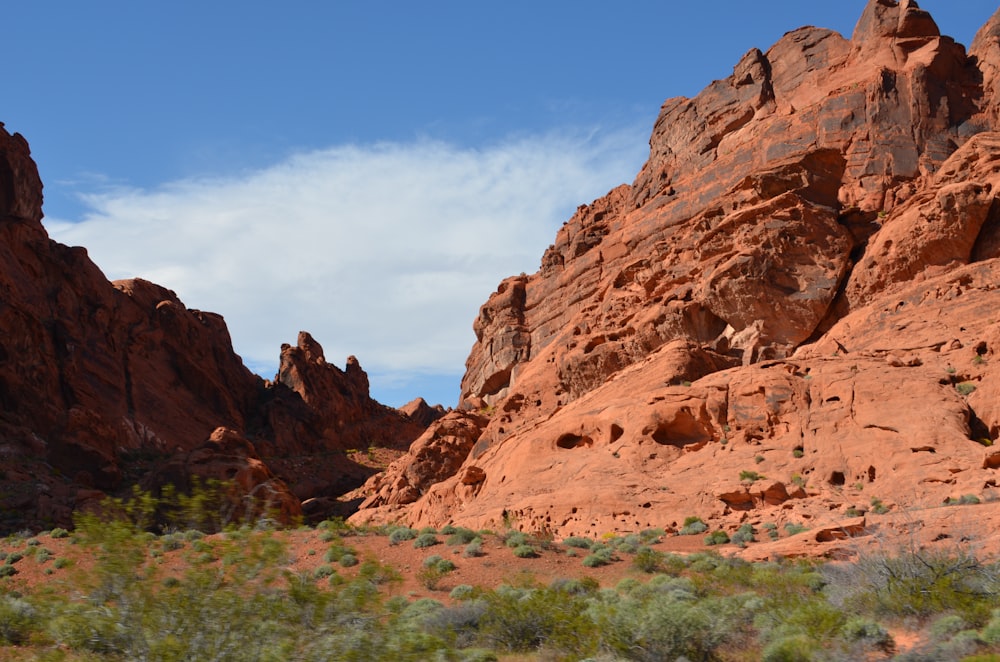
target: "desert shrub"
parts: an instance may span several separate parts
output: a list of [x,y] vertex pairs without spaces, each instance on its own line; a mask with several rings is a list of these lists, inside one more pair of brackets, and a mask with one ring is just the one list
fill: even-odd
[[679,659],[716,659],[715,652],[731,638],[736,637],[745,629],[744,619],[746,611],[739,599],[707,599],[695,602],[688,593],[677,593],[666,589],[672,582],[664,582],[656,590],[646,591],[635,590],[612,609],[605,610],[599,621],[602,648],[623,658],[645,662]]
[[0,577],[9,577],[15,575],[18,571],[14,566],[7,563],[3,563],[5,564],[0,565]]
[[452,527],[449,534],[443,528],[441,533],[449,536],[446,540],[446,544],[450,546],[462,545],[466,545],[479,538],[479,534],[475,531],[465,528],[458,528]]
[[63,569],[68,567],[71,565],[71,561],[68,558],[62,557],[56,559],[53,563],[53,567],[57,569]]
[[873,497],[870,502],[871,504],[871,512],[875,514],[884,514],[889,511],[889,507],[884,504],[880,499]]
[[635,554],[642,545],[642,540],[639,535],[634,534],[630,534],[614,541],[613,547],[618,551],[629,554]]
[[742,470],[739,475],[739,480],[752,483],[765,478],[766,477],[755,471],[749,470]]
[[426,532],[419,534],[413,543],[413,548],[424,548],[440,544],[440,541],[435,533]]
[[761,524],[761,528],[765,530],[768,536],[772,540],[778,539],[779,535],[776,524],[772,522]]
[[538,551],[531,545],[525,543],[514,548],[513,551],[514,555],[519,558],[534,558],[538,556]]
[[976,390],[976,384],[970,381],[965,381],[954,385],[958,393],[963,396],[967,396]]
[[408,527],[400,527],[392,530],[389,535],[389,541],[392,546],[408,540],[413,540],[418,536],[417,531]]
[[513,548],[524,545],[528,543],[528,536],[522,532],[512,530],[504,534],[503,539],[504,544],[508,547]]
[[773,641],[763,649],[761,658],[762,662],[811,662],[814,658],[814,652],[816,648],[816,642],[810,640],[808,636],[799,634],[786,637]]
[[563,544],[570,547],[581,549],[590,549],[593,544],[594,544],[592,540],[588,538],[579,536],[571,536],[563,540]]
[[482,540],[475,540],[466,545],[462,555],[468,558],[473,558],[481,556],[485,553],[482,550]]
[[359,570],[359,577],[369,582],[375,586],[379,586],[387,584],[400,582],[402,578],[399,572],[392,567],[386,564],[382,564],[374,560],[367,560],[361,566]]
[[804,524],[800,523],[787,522],[784,526],[786,533],[790,536],[796,535],[803,532],[807,531],[809,529]]
[[486,607],[480,619],[479,628],[483,642],[495,649],[517,652],[523,652],[542,649],[561,653],[565,655],[575,654],[577,660],[596,649],[596,627],[586,613],[587,605],[585,600],[569,593],[540,588],[536,589],[495,591],[483,595]]
[[344,553],[339,559],[338,561],[343,568],[352,567],[358,565],[358,559],[356,555],[351,553]]
[[20,644],[27,640],[31,632],[37,627],[39,616],[36,610],[29,602],[11,595],[0,595],[0,641],[15,645]]
[[860,642],[868,646],[889,650],[893,644],[892,638],[886,629],[878,623],[863,617],[852,617],[847,620],[842,629],[843,634],[849,641]]
[[679,535],[696,535],[702,533],[708,529],[708,525],[698,517],[694,516],[690,516],[685,519],[682,528],[678,531]]
[[69,537],[69,533],[66,529],[57,527],[51,530],[49,535],[53,538],[57,539]]
[[597,554],[589,554],[583,558],[582,564],[586,567],[592,568],[607,565],[611,562],[607,558]]
[[312,576],[316,579],[320,579],[329,577],[335,573],[336,571],[332,566],[328,565],[324,565],[322,566],[318,566],[314,571]]
[[642,531],[639,533],[642,542],[649,544],[659,542],[665,534],[664,528],[650,528]]
[[459,600],[457,601],[467,600],[475,596],[476,590],[473,586],[466,584],[459,584],[453,588],[449,594],[449,597],[453,600]]
[[730,539],[727,533],[723,530],[717,530],[705,537],[705,545],[711,546],[729,543]]
[[743,546],[751,542],[756,542],[755,533],[752,524],[746,523],[741,525],[731,538],[731,542],[738,545]]
[[429,590],[438,590],[440,582],[449,572],[445,570],[437,564],[433,564],[422,567],[417,573],[416,577],[420,584]]
[[653,573],[659,571],[664,564],[665,554],[645,545],[638,550],[632,562],[634,567],[643,572],[648,573]]
[[823,572],[828,582],[827,592],[834,603],[856,612],[868,611],[877,615],[924,618],[948,612],[958,615],[970,624],[982,626],[988,619],[997,593],[1000,589],[1000,574],[996,565],[983,563],[968,550],[958,549],[951,551],[913,549],[899,549],[894,555],[883,551],[861,555],[853,564],[824,566]]

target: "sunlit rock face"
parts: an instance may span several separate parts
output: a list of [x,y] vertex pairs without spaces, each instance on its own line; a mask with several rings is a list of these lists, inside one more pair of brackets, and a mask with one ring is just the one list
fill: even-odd
[[850,38],[814,26],[791,31],[765,52],[751,48],[726,79],[714,82],[695,97],[666,100],[651,133],[649,158],[634,180],[577,211],[559,230],[535,274],[505,279],[472,324],[477,337],[462,385],[462,408],[490,416],[461,466],[431,485],[402,480],[426,451],[426,442],[370,486],[374,494],[356,516],[359,521],[402,519],[417,524],[513,525],[568,536],[675,526],[690,514],[732,525],[744,521],[837,520],[868,509],[872,494],[895,504],[939,504],[958,493],[992,493],[997,463],[984,459],[985,446],[1000,434],[992,358],[997,348],[1000,262],[1000,134],[997,125],[1000,18],[994,16],[976,37],[971,52],[940,33],[932,17],[914,2],[870,1]]

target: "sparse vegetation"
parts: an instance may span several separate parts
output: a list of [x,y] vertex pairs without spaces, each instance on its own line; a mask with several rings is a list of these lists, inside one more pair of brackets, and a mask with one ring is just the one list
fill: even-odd
[[741,482],[747,482],[752,483],[762,479],[767,478],[755,471],[748,470],[744,470],[739,473],[739,478]]
[[[220,536],[150,535],[129,522],[81,517],[73,551],[88,559],[86,571],[76,572],[59,547],[45,569],[60,580],[60,590],[9,590],[22,574],[9,562],[0,580],[0,659],[127,660],[217,659],[222,661],[279,659],[410,660],[584,659],[625,660],[699,659],[724,661],[816,659],[885,659],[897,650],[890,631],[907,630],[918,642],[905,659],[961,659],[1000,653],[1000,568],[963,548],[947,552],[910,548],[864,555],[856,562],[825,563],[802,560],[753,563],[707,551],[681,556],[655,550],[663,530],[572,541],[546,551],[539,536],[504,534],[516,557],[524,547],[536,554],[560,554],[562,550],[586,550],[583,567],[594,568],[631,557],[631,567],[641,572],[603,587],[594,577],[562,578],[540,586],[529,573],[513,574],[503,585],[486,587],[447,581],[461,571],[449,557],[455,550],[429,555],[408,572],[424,590],[447,592],[451,605],[399,592],[400,571],[346,545],[350,530],[318,526],[313,538],[331,560],[310,570],[295,570],[281,532],[251,527],[231,530]],[[751,545],[758,534],[777,537],[778,525],[744,523],[734,533],[716,529],[705,540]],[[23,553],[19,567],[43,576],[34,562],[47,548],[11,538],[3,546],[9,560]],[[169,554],[188,563],[180,572],[159,562]],[[455,536],[463,530],[456,528],[416,535]],[[165,540],[186,540],[184,547],[166,552]],[[382,536],[389,547],[392,528],[366,532]],[[705,526],[699,517],[688,517],[685,527]],[[788,536],[805,529],[801,524],[787,523]],[[485,532],[465,544],[482,546]]]

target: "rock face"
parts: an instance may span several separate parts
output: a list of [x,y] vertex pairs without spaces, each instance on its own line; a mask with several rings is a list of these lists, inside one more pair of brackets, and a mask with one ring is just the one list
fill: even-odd
[[405,476],[426,462],[427,440],[368,485],[371,495],[355,518],[367,521],[402,519],[417,525],[515,526],[565,536],[676,526],[691,514],[720,524],[805,521],[824,526],[823,543],[858,534],[865,527],[836,528],[874,507],[923,508],[966,493],[993,500],[999,463],[986,449],[1000,434],[993,356],[997,347],[1000,269],[1000,11],[982,28],[968,55],[913,1],[870,0],[850,40],[828,30],[809,27],[790,32],[765,53],[753,48],[736,65],[730,78],[712,83],[696,97],[666,100],[653,129],[648,160],[631,185],[623,185],[578,211],[558,232],[535,274],[505,279],[473,323],[477,339],[465,367],[461,407],[491,416],[463,463],[433,484],[413,490]]
[[[407,446],[427,426],[369,398],[367,378],[355,359],[349,359],[346,372],[325,363],[320,346],[307,334],[300,335],[297,347],[282,347],[281,371],[275,383],[267,383],[248,371],[234,352],[225,323],[219,315],[186,308],[172,291],[139,279],[110,283],[89,259],[84,248],[69,248],[49,239],[41,224],[42,187],[25,139],[0,129],[0,452],[3,456],[5,489],[0,499],[1,528],[66,524],[79,501],[92,498],[94,488],[108,493],[140,481],[144,472],[156,472],[158,463],[197,451],[201,459],[188,465],[194,473],[212,464],[204,456],[222,448],[205,444],[218,427],[230,428],[250,446],[244,459],[270,465],[291,489],[269,474],[266,466],[238,476],[248,491],[266,483],[274,486],[285,515],[297,515],[297,499],[318,495],[333,496],[361,484],[373,471],[350,460],[343,451],[368,445]],[[299,463],[313,468],[303,481],[287,471]]]

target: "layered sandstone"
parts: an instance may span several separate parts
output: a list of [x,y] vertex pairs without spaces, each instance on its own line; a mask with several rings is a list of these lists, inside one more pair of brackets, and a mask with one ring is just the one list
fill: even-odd
[[[823,528],[825,542],[867,528],[844,524],[878,504],[898,509],[932,507],[963,494],[994,501],[998,462],[989,448],[1000,432],[992,365],[997,340],[1000,272],[1000,135],[997,73],[1000,69],[1000,11],[982,28],[970,52],[939,32],[933,19],[913,1],[870,0],[851,38],[811,26],[790,32],[766,52],[750,49],[727,79],[714,82],[696,97],[666,100],[651,134],[649,158],[633,182],[582,208],[560,229],[535,274],[506,279],[481,309],[462,387],[462,407],[490,414],[490,421],[464,460],[448,477],[417,489],[402,480],[425,445],[368,484],[372,494],[356,520],[402,519],[422,525],[504,526],[587,535],[676,526],[691,514],[731,526],[743,521],[810,522]],[[472,490],[463,477],[471,471],[478,477]]]

